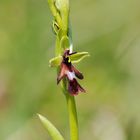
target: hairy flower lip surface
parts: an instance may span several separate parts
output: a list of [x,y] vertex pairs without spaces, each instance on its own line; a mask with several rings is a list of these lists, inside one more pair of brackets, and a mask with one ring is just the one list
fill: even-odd
[[77,83],[76,77],[80,79],[83,79],[84,78],[82,73],[75,68],[72,64],[69,58],[69,56],[74,54],[78,52],[76,52],[68,53],[70,52],[69,50],[65,50],[63,56],[62,63],[61,61],[60,69],[57,79],[57,84],[59,84],[59,83],[65,76],[68,80],[68,91],[69,91],[71,95],[76,95],[80,92],[85,92],[85,89],[82,88],[78,82]]

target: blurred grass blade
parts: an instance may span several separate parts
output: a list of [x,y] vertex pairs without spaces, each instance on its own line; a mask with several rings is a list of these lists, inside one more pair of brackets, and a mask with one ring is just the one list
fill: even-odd
[[70,55],[70,59],[72,62],[73,63],[77,63],[81,61],[83,59],[88,56],[90,56],[88,52],[80,52]]
[[63,137],[53,124],[46,118],[39,114],[38,115],[42,123],[45,127],[53,140],[64,140],[64,138]]

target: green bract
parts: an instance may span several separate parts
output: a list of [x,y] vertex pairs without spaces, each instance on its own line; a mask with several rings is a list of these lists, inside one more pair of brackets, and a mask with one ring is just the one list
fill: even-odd
[[63,1],[65,0],[55,0],[55,4],[57,8],[60,12],[68,11],[69,7],[69,1],[67,0]]
[[53,0],[48,0],[48,3],[51,11],[55,19],[59,25],[60,26],[62,26],[62,20],[58,10],[55,5],[55,1]]
[[53,21],[52,25],[54,33],[57,35],[59,31],[60,28],[57,22],[55,21]]

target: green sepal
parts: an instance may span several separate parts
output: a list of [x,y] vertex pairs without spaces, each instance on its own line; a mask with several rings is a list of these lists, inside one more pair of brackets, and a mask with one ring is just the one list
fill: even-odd
[[74,63],[78,63],[79,62],[86,57],[90,56],[88,52],[80,52],[70,55],[70,57],[69,57],[71,62]]
[[49,66],[52,67],[56,67],[60,65],[62,61],[62,56],[58,56],[53,58],[49,61]]
[[40,120],[44,126],[47,130],[53,140],[64,140],[63,136],[62,136],[55,126],[46,118],[43,116],[39,114],[38,115]]

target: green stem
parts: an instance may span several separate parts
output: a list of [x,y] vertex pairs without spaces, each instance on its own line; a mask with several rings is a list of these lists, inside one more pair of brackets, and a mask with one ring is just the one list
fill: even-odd
[[76,106],[75,100],[74,96],[70,95],[70,93],[68,93],[66,86],[66,81],[64,78],[62,86],[63,92],[66,98],[68,111],[69,118],[70,130],[70,140],[78,140],[79,138],[78,123],[77,115]]
[[69,116],[70,130],[70,136],[71,140],[78,140],[79,139],[78,136],[79,138],[78,131],[78,123],[77,116],[76,105],[74,96],[69,95],[69,92],[66,96],[68,110],[69,112]]

